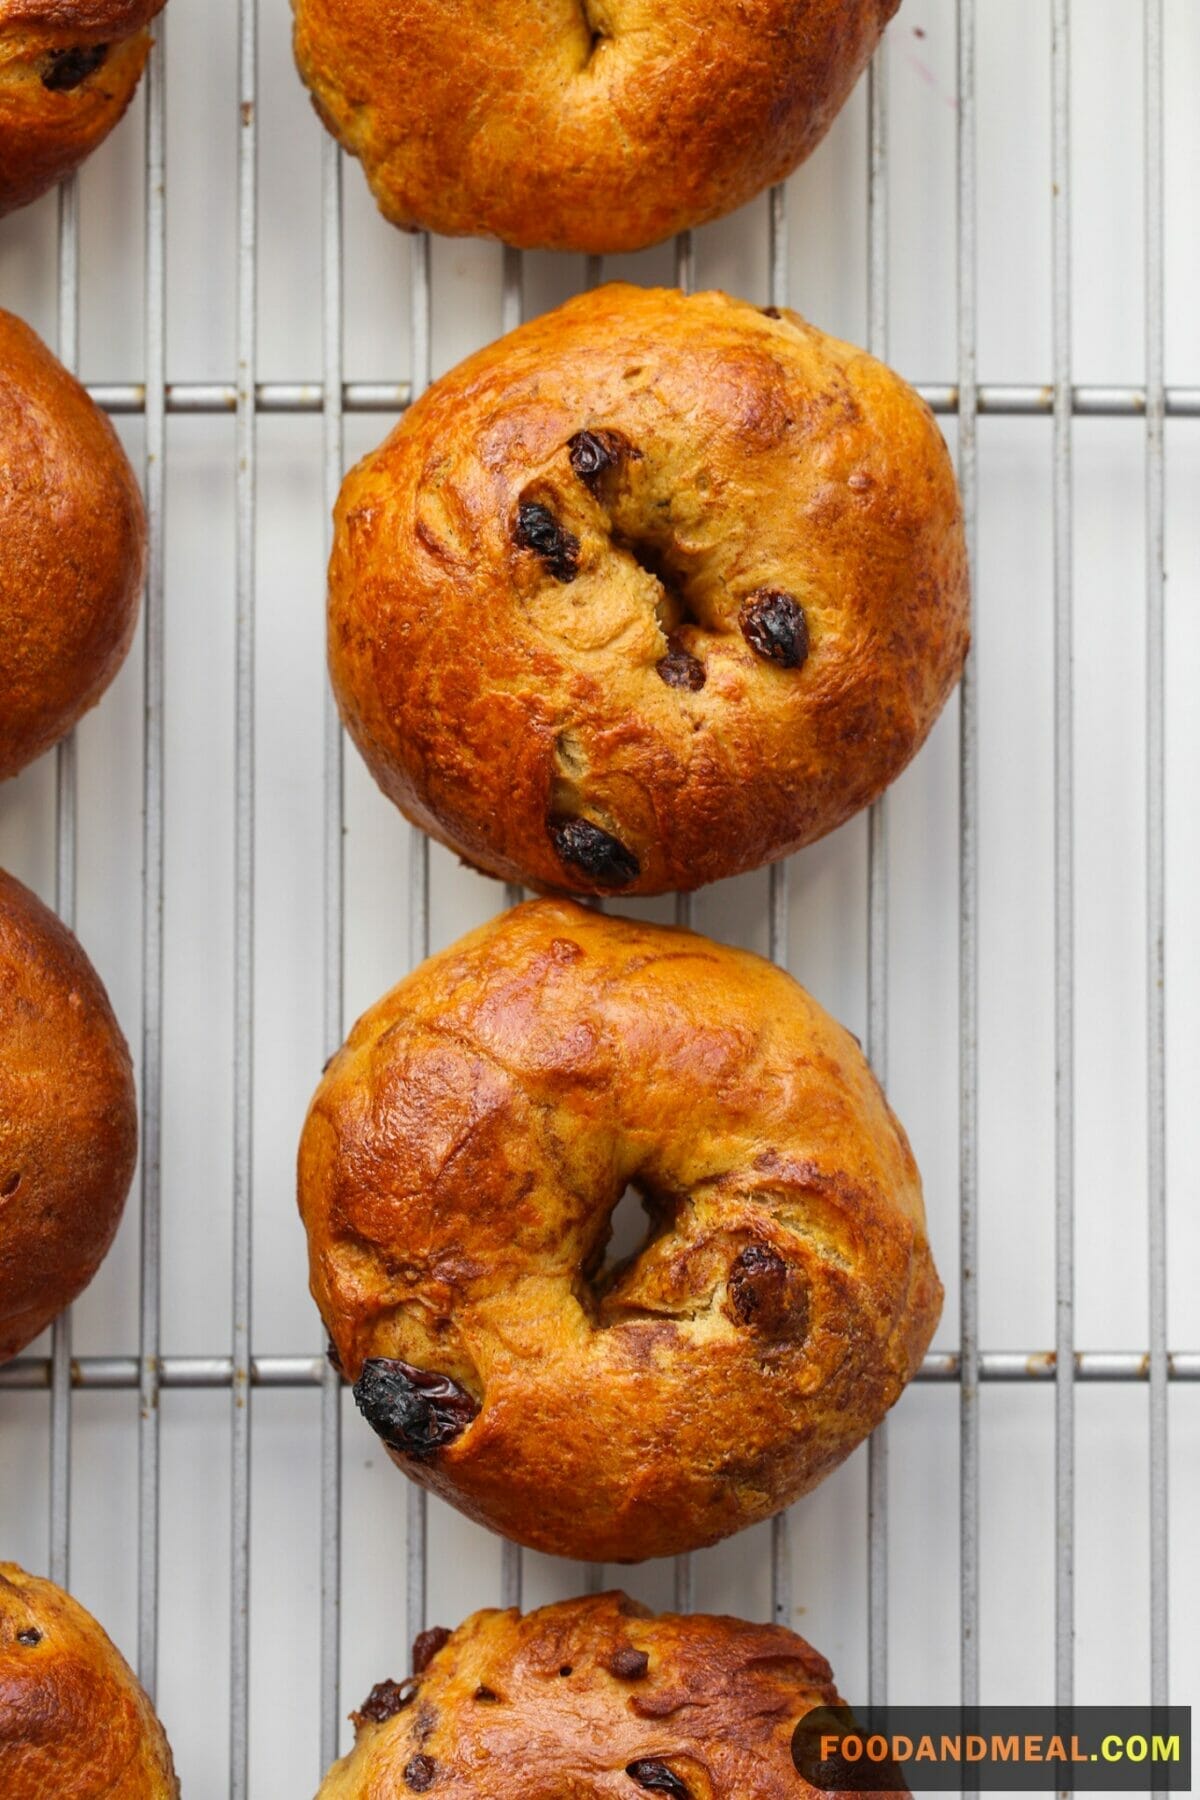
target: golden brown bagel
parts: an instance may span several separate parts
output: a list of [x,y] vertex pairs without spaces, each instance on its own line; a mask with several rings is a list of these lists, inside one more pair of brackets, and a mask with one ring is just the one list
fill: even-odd
[[681,0],[441,0],[293,0],[297,62],[324,124],[361,160],[382,212],[398,225],[457,235],[493,236],[514,245],[600,253],[635,250],[732,210],[796,167],[822,139],[868,60],[899,0],[711,0],[702,9]]
[[338,502],[329,596],[329,667],[343,716],[380,787],[416,822],[486,872],[553,891],[654,893],[698,886],[760,865],[818,838],[875,798],[919,748],[959,675],[968,642],[968,576],[958,494],[945,443],[927,406],[883,364],[788,315],[770,315],[728,297],[612,286],[579,297],[471,358],[420,398],[385,444],[349,474]]
[[132,469],[109,421],[27,325],[0,309],[0,779],[10,777],[63,736],[100,697],[122,664],[135,631],[144,569],[146,530],[142,501]]
[[129,1053],[101,983],[75,938],[26,888],[0,870],[0,1363],[19,1352],[88,1284],[109,1247],[119,1222],[136,1161],[137,1123],[135,1091]]
[[148,24],[161,9],[165,0],[0,0],[0,216],[32,201],[77,169],[121,119],[137,87],[151,44]]
[[104,1631],[78,1603],[49,1581],[29,1576],[11,1562],[0,1564],[0,1791],[6,1800],[151,1800],[175,1800],[180,1792],[167,1739],[144,1691]]
[[728,1617],[655,1615],[618,1592],[550,1605],[523,1617],[514,1610],[477,1612],[453,1633],[425,1632],[413,1648],[414,1679],[379,1683],[355,1718],[356,1746],[327,1776],[317,1800],[375,1800],[425,1791],[447,1800],[641,1800],[648,1794],[684,1800],[793,1800],[816,1793],[797,1773],[789,1748],[796,1723],[815,1709],[840,1703],[828,1663],[803,1638],[777,1625],[752,1624]]
[[[432,958],[362,1017],[327,1070],[310,1108],[299,1152],[299,1203],[309,1235],[311,1288],[358,1403],[401,1468],[474,1518],[536,1549],[600,1561],[634,1560],[694,1549],[775,1513],[820,1480],[875,1427],[919,1364],[940,1313],[940,1288],[927,1245],[919,1177],[906,1140],[854,1040],[775,965],[690,933],[605,917],[562,901],[520,906]],[[651,1222],[641,1252],[623,1267],[603,1268],[611,1215],[627,1185],[641,1192]]]

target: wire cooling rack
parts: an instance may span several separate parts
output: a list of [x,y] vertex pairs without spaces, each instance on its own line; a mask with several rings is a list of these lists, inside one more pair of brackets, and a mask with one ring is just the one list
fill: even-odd
[[[73,1396],[77,1390],[111,1389],[138,1393],[136,1610],[141,1679],[154,1694],[160,1660],[160,1395],[166,1389],[228,1392],[230,1517],[228,1793],[238,1800],[250,1794],[252,1400],[256,1390],[288,1388],[320,1395],[319,1689],[297,1703],[319,1707],[319,1756],[322,1769],[343,1747],[343,1399],[336,1374],[317,1350],[262,1355],[252,1335],[256,913],[256,501],[260,418],[271,414],[319,414],[326,510],[332,507],[346,462],[346,415],[399,413],[432,377],[433,286],[430,241],[412,243],[407,376],[376,382],[345,378],[342,156],[330,140],[322,146],[322,371],[319,381],[260,381],[258,0],[238,0],[236,372],[232,380],[167,381],[166,40],[171,24],[161,20],[145,86],[144,368],[141,379],[92,386],[97,402],[111,413],[144,418],[144,482],[151,535],[144,633],[139,1318],[125,1354],[72,1357],[70,1317],[61,1318],[48,1356],[31,1353],[0,1370],[0,1418],[11,1394],[44,1389],[49,1460],[49,1569],[65,1584],[71,1571]],[[959,1342],[930,1354],[917,1379],[957,1386],[960,1496],[958,1546],[945,1545],[960,1591],[960,1692],[966,1702],[984,1695],[980,1666],[981,1383],[1049,1383],[1054,1401],[1054,1698],[1072,1699],[1075,1657],[1076,1392],[1079,1384],[1141,1384],[1148,1396],[1148,1683],[1154,1701],[1187,1698],[1169,1690],[1168,1383],[1200,1381],[1200,1352],[1169,1349],[1167,1332],[1164,738],[1165,420],[1200,417],[1200,387],[1167,386],[1164,379],[1164,0],[1143,0],[1145,377],[1136,385],[1077,385],[1072,381],[1071,9],[1067,0],[1048,0],[1052,109],[1052,366],[1045,384],[979,383],[976,0],[956,0],[957,365],[950,380],[920,388],[936,413],[953,418],[971,561],[977,560],[978,420],[1007,414],[1046,421],[1051,441],[1053,611],[1054,1343],[1023,1350],[983,1351],[979,1340],[979,687],[974,662],[968,664],[959,707]],[[1145,1191],[1132,1203],[1146,1208],[1149,1341],[1129,1352],[1080,1350],[1075,1335],[1073,434],[1077,418],[1092,416],[1142,420],[1145,434],[1144,622],[1146,635]],[[165,487],[169,415],[236,415],[235,885],[232,967],[232,1338],[212,1354],[162,1355]],[[345,745],[327,694],[324,741],[324,1051],[337,1048],[346,1024]],[[886,42],[868,76],[867,338],[870,349],[888,355],[889,122]],[[871,1699],[887,1693],[889,1647],[888,1425],[869,1444],[865,1670]],[[868,821],[866,1049],[887,1080],[889,969],[888,800],[877,803]],[[78,366],[80,317],[80,216],[76,183],[59,196],[59,353]],[[76,751],[72,740],[57,751],[55,894],[63,918],[76,913]],[[425,1493],[407,1489],[407,1613],[398,1639],[426,1625],[430,1534]],[[409,855],[409,962],[431,949],[429,843],[414,831]],[[787,305],[790,269],[786,189],[774,190],[766,210],[769,301]],[[776,1619],[796,1623],[786,1520],[770,1530],[770,1607]],[[771,956],[789,962],[788,865],[769,873],[767,931]],[[503,327],[520,322],[525,288],[523,257],[506,251],[501,270]],[[503,1546],[498,1598],[521,1603],[524,1558]],[[678,1606],[690,1606],[696,1570],[688,1557],[677,1561],[671,1585]],[[683,287],[695,282],[695,248],[689,235],[675,245],[675,277]],[[675,916],[688,923],[693,907],[681,896]]]

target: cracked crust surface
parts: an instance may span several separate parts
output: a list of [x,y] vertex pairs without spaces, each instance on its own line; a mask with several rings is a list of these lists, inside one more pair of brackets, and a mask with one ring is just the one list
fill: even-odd
[[0,1789],[8,1800],[132,1800],[178,1800],[179,1791],[168,1741],[147,1697],[122,1657],[99,1625],[77,1602],[49,1581],[29,1576],[14,1563],[0,1563]]
[[165,0],[0,0],[0,215],[33,201],[78,168],[121,119],[136,90],[151,44],[150,24]]
[[449,234],[492,236],[517,246],[604,253],[635,250],[731,211],[795,168],[824,137],[900,0],[712,0],[702,9],[683,0],[455,0],[294,0],[296,60],[322,121],[362,163],[380,208],[397,225]]
[[146,527],[141,495],[130,464],[110,422],[28,326],[0,309],[0,780],[13,775],[61,738],[100,697],[124,661],[136,627],[144,570]]
[[[919,1364],[940,1313],[941,1290],[927,1245],[920,1181],[908,1144],[854,1040],[775,965],[692,934],[605,917],[563,901],[520,906],[430,960],[365,1014],[327,1070],[311,1105],[299,1152],[299,1203],[309,1237],[311,1285],[340,1364],[399,1467],[476,1519],[533,1548],[584,1559],[629,1562],[707,1545],[786,1506],[843,1460],[879,1421]],[[605,1266],[612,1209],[631,1185],[648,1205],[647,1241],[629,1263]],[[390,1381],[405,1402],[400,1431],[386,1409]]]
[[656,1791],[695,1800],[786,1800],[817,1793],[795,1772],[789,1748],[794,1727],[809,1711],[840,1702],[827,1661],[799,1636],[779,1626],[708,1615],[654,1615],[618,1591],[559,1603],[522,1616],[514,1610],[477,1612],[445,1640],[411,1682],[381,1684],[356,1719],[356,1746],[327,1776],[317,1800],[378,1800],[423,1791],[451,1800],[640,1800]]
[[968,641],[968,574],[959,500],[947,448],[930,411],[901,379],[873,358],[800,320],[723,296],[613,285],[581,296],[472,357],[425,392],[386,442],[347,476],[337,507],[327,618],[330,670],[344,719],[378,783],[409,817],[483,871],[550,891],[647,893],[690,888],[760,866],[820,837],[874,799],[918,750],[959,676]]
[[0,1363],[21,1351],[90,1282],[116,1232],[134,1170],[137,1142],[136,1100],[130,1055],[100,980],[74,937],[34,895],[0,870]]

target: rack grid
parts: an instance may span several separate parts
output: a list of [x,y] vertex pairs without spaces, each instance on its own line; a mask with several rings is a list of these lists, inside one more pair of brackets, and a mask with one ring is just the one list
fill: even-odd
[[[228,383],[167,383],[165,346],[165,39],[170,24],[160,21],[146,79],[145,372],[141,381],[93,385],[95,400],[112,415],[143,414],[149,528],[145,647],[139,1339],[136,1355],[72,1358],[70,1315],[56,1324],[49,1357],[23,1356],[0,1370],[0,1395],[20,1388],[49,1391],[50,1573],[63,1584],[70,1579],[71,1393],[77,1389],[136,1389],[139,1394],[138,1669],[153,1696],[158,1663],[159,1400],[160,1389],[225,1389],[231,1393],[232,1679],[229,1774],[233,1800],[245,1800],[249,1784],[250,1398],[258,1388],[320,1389],[322,1413],[320,1751],[324,1767],[336,1756],[343,1707],[339,1680],[342,1507],[341,1382],[326,1360],[314,1354],[252,1355],[251,1312],[254,897],[254,709],[256,419],[265,414],[320,414],[323,432],[324,500],[335,501],[345,462],[345,415],[401,412],[427,385],[431,372],[431,246],[418,236],[412,261],[410,380],[348,383],[343,365],[342,153],[327,140],[323,148],[322,379],[296,383],[262,382],[257,377],[258,0],[239,0],[237,379]],[[1144,0],[1146,370],[1141,386],[1075,385],[1071,369],[1070,0],[1052,0],[1053,378],[1047,385],[980,384],[976,376],[976,0],[957,0],[957,368],[954,382],[919,389],[936,413],[956,416],[958,465],[972,566],[976,549],[978,419],[988,414],[1044,417],[1053,425],[1055,711],[1056,1338],[1052,1349],[988,1352],[980,1348],[976,1264],[978,1251],[978,695],[972,660],[963,682],[960,720],[960,1348],[927,1356],[918,1380],[958,1384],[961,1452],[961,1691],[965,1702],[979,1699],[979,1384],[1052,1382],[1056,1391],[1056,1700],[1072,1700],[1074,1630],[1074,1400],[1076,1383],[1146,1383],[1149,1394],[1151,1702],[1168,1700],[1167,1383],[1200,1381],[1200,1352],[1167,1349],[1164,1011],[1164,420],[1200,417],[1200,388],[1164,385],[1163,0]],[[1072,422],[1079,417],[1140,417],[1146,425],[1148,1087],[1149,1342],[1145,1352],[1089,1352],[1076,1346],[1073,1311]],[[227,1354],[162,1357],[160,1353],[164,716],[163,716],[164,479],[167,417],[172,414],[236,415],[237,509],[236,897],[233,1189],[233,1339]],[[344,1032],[344,744],[332,697],[325,695],[324,1039],[329,1054]],[[868,347],[887,357],[887,86],[884,43],[869,74]],[[870,1698],[887,1693],[887,1426],[872,1439],[869,1476],[868,1645]],[[876,1070],[886,1074],[886,801],[873,808],[869,835],[868,1052]],[[75,182],[59,197],[60,354],[70,368],[79,362],[79,209]],[[57,753],[56,907],[69,924],[76,910],[76,754],[71,739]],[[408,1492],[408,1632],[410,1639],[426,1624],[426,1496],[413,1485]],[[421,961],[430,945],[428,840],[413,832],[410,960]],[[787,223],[784,189],[773,190],[769,211],[770,300],[787,304]],[[788,963],[787,865],[770,871],[769,951]],[[779,1521],[771,1533],[772,1608],[777,1619],[791,1622],[787,1535]],[[504,328],[521,318],[522,268],[518,253],[504,255]],[[501,1582],[506,1603],[520,1603],[521,1551],[505,1545]],[[688,288],[694,264],[689,236],[676,243],[676,279]],[[690,1605],[693,1575],[686,1557],[675,1570],[676,1601]]]

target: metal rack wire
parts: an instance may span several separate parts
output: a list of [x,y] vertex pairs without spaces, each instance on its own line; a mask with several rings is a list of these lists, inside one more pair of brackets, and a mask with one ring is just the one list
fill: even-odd
[[[72,1359],[68,1315],[55,1328],[51,1356],[20,1358],[0,1370],[0,1388],[49,1391],[51,1574],[64,1583],[69,1576],[71,1393],[76,1389],[139,1390],[138,1671],[153,1697],[158,1672],[159,1394],[165,1389],[228,1389],[232,1480],[230,1795],[245,1800],[249,1790],[250,1424],[253,1392],[265,1388],[319,1389],[321,1423],[320,1749],[322,1768],[336,1756],[342,1712],[340,1677],[342,1489],[340,1380],[322,1356],[252,1354],[251,1259],[253,1250],[254,610],[257,421],[260,415],[320,413],[325,498],[330,511],[344,471],[345,414],[397,413],[427,386],[431,368],[431,281],[429,240],[418,237],[412,255],[410,379],[398,382],[346,382],[343,362],[342,155],[330,140],[323,151],[322,379],[282,384],[257,380],[257,0],[239,0],[237,376],[231,383],[167,383],[165,317],[165,24],[160,24],[147,75],[145,366],[143,381],[92,386],[93,397],[112,414],[144,414],[149,540],[145,635],[143,998],[141,1020],[140,1335],[136,1354]],[[927,1356],[919,1381],[959,1384],[961,1697],[979,1700],[979,1384],[1052,1382],[1056,1394],[1056,1699],[1068,1703],[1074,1678],[1074,1404],[1076,1383],[1146,1383],[1149,1399],[1151,1701],[1168,1700],[1167,1383],[1200,1381],[1200,1351],[1169,1353],[1166,1321],[1164,915],[1164,420],[1200,416],[1200,387],[1165,387],[1163,358],[1163,0],[1144,0],[1146,371],[1142,386],[1078,386],[1071,381],[1070,10],[1068,0],[1052,0],[1053,379],[1046,385],[982,385],[976,380],[975,0],[957,0],[957,367],[954,383],[920,389],[936,413],[957,416],[957,462],[972,566],[975,565],[979,417],[1039,415],[1053,422],[1055,743],[1056,1335],[1053,1350],[984,1352],[978,1338],[978,716],[975,666],[968,664],[960,699],[960,1329],[958,1352]],[[1073,1310],[1072,422],[1079,417],[1140,417],[1146,421],[1148,1164],[1150,1340],[1145,1353],[1086,1352],[1076,1348]],[[236,910],[233,1170],[233,1333],[228,1355],[160,1356],[162,1013],[163,1010],[163,495],[168,414],[236,414]],[[331,696],[325,696],[323,1040],[329,1054],[342,1042],[345,944],[343,739]],[[884,46],[871,72],[869,98],[868,346],[887,356],[887,115]],[[887,1695],[888,1490],[886,1426],[870,1445],[868,1674],[872,1701]],[[888,897],[886,888],[886,802],[870,816],[868,921],[868,1054],[879,1073],[886,1073]],[[78,205],[73,182],[60,199],[60,353],[69,367],[78,362]],[[68,924],[75,913],[75,755],[70,741],[58,751],[56,900]],[[425,1626],[428,1547],[425,1491],[409,1489],[407,1601],[409,1638]],[[410,896],[410,960],[421,961],[430,945],[428,841],[413,831]],[[770,301],[787,304],[786,200],[781,188],[770,196]],[[786,1523],[777,1520],[771,1535],[772,1612],[791,1622]],[[787,866],[770,871],[769,952],[787,963]],[[520,255],[506,254],[503,298],[505,328],[516,325],[523,309]],[[521,1602],[521,1552],[506,1545],[502,1570],[503,1600]],[[693,1572],[681,1557],[674,1573],[677,1603],[689,1606]],[[676,250],[676,276],[688,288],[694,263],[689,237]]]

